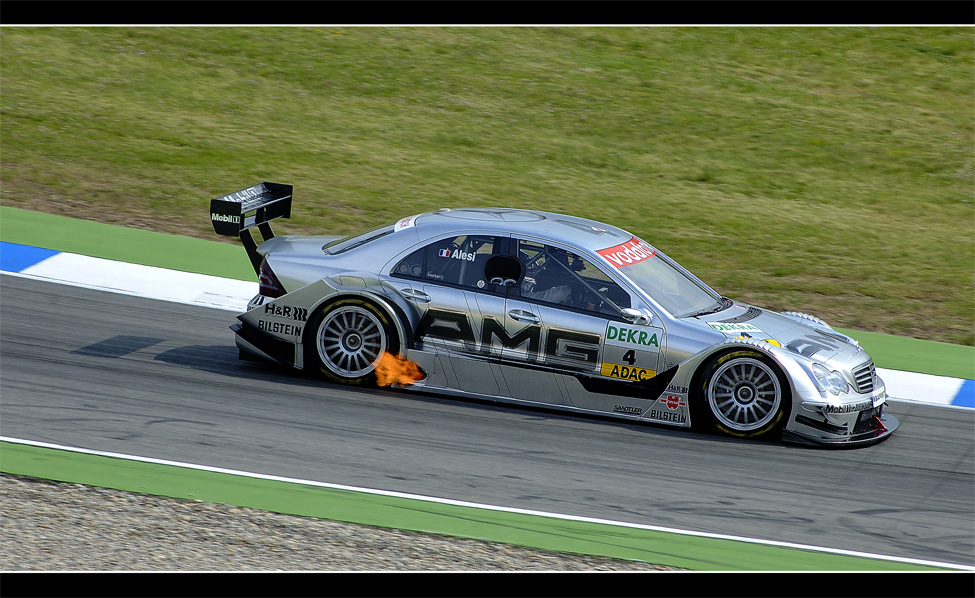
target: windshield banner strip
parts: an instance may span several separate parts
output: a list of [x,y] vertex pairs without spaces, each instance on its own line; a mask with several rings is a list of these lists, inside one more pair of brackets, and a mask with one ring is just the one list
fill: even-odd
[[613,265],[619,268],[641,262],[654,256],[657,252],[650,245],[636,237],[632,237],[629,241],[616,246],[598,250],[599,254]]

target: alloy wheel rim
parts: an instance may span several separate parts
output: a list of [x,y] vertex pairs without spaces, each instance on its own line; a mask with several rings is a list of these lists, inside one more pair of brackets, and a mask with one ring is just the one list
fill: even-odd
[[756,359],[748,358],[741,358],[730,361],[719,368],[712,377],[708,387],[708,400],[713,414],[724,425],[736,431],[747,432],[762,428],[776,417],[781,403],[781,390],[778,378],[770,366]]
[[322,362],[332,373],[347,378],[356,378],[367,374],[374,370],[376,362],[386,349],[386,340],[382,325],[376,316],[367,310],[357,307],[345,307],[329,312],[319,327],[317,337],[317,349]]

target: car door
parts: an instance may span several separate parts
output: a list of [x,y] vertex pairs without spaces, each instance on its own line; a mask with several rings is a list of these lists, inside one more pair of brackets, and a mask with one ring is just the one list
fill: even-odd
[[420,315],[420,323],[413,340],[420,351],[436,354],[445,370],[445,386],[491,396],[503,394],[497,371],[500,353],[481,341],[485,326],[504,318],[505,287],[488,283],[483,268],[492,256],[506,250],[503,246],[504,236],[465,234],[441,238],[412,253],[393,268],[391,275],[400,280],[397,286],[400,293],[416,307]]
[[[633,382],[641,387],[657,375],[665,339],[663,328],[629,322],[622,317],[621,310],[631,307],[634,299],[614,277],[577,252],[553,243],[527,238],[512,238],[512,244],[518,257],[524,264],[525,273],[522,282],[508,298],[508,315],[529,313],[538,318],[542,333],[540,362],[556,371],[568,405],[582,409],[611,412],[637,418],[651,407],[657,397],[638,392]],[[506,380],[516,373],[509,368],[501,368]]]

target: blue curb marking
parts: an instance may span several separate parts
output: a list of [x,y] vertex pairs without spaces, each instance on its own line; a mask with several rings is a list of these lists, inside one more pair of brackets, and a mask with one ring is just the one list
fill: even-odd
[[962,385],[952,402],[952,405],[959,406],[970,407],[975,408],[975,380],[966,380]]
[[52,250],[17,244],[6,242],[0,242],[0,270],[10,272],[17,273],[46,259],[61,252]]

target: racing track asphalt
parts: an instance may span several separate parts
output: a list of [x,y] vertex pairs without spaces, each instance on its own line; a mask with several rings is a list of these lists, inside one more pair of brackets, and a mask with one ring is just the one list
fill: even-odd
[[239,361],[229,326],[235,319],[229,312],[5,276],[0,287],[0,435],[225,468],[512,507],[969,565],[975,562],[975,410],[902,403],[890,405],[902,428],[880,445],[852,450],[822,450],[783,444],[732,440],[681,430],[388,390],[349,390],[265,365]]

